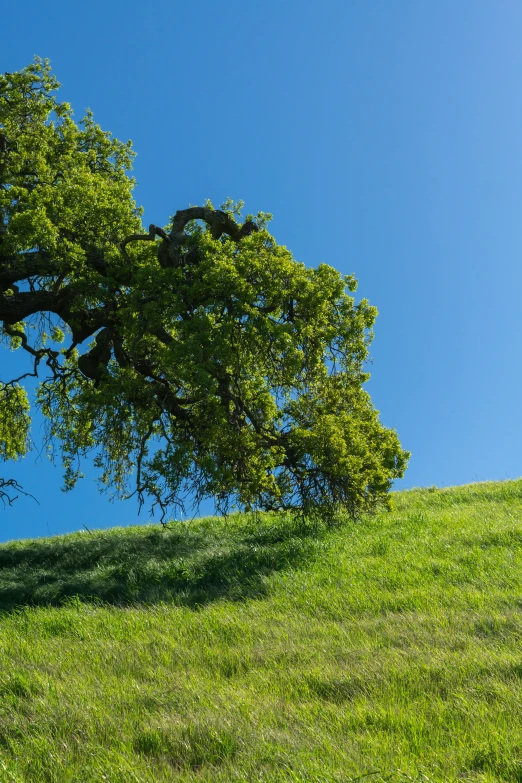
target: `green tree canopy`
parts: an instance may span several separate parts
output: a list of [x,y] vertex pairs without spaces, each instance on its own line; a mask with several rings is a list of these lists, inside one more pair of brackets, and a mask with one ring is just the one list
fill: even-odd
[[328,513],[340,507],[354,515],[386,501],[393,480],[404,473],[408,457],[393,430],[383,427],[363,385],[369,376],[364,369],[377,310],[366,301],[354,302],[355,281],[323,263],[313,270],[298,261],[267,232],[268,214],[240,217],[241,205],[228,201],[217,210],[210,203],[177,211],[168,226],[143,228],[133,196],[131,144],[118,141],[96,124],[90,112],[77,124],[69,105],[54,97],[59,86],[46,61],[37,60],[22,71],[0,76],[0,316],[4,346],[27,355],[27,371],[21,378],[3,378],[0,383],[0,459],[11,459],[24,454],[28,444],[29,407],[23,381],[32,374],[39,378],[36,402],[48,422],[47,438],[61,448],[67,489],[79,479],[78,459],[90,454],[100,471],[101,482],[121,496],[136,495],[164,509],[207,497],[242,508],[319,510]]

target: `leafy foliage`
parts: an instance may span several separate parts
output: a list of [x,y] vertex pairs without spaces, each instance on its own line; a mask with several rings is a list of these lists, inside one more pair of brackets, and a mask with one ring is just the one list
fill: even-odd
[[[36,401],[49,422],[48,439],[60,443],[67,489],[79,478],[78,458],[92,453],[103,483],[121,496],[135,493],[161,507],[182,506],[187,498],[215,497],[220,505],[269,509],[292,508],[329,515],[342,507],[354,515],[386,500],[393,479],[402,476],[408,459],[394,431],[383,427],[363,385],[368,376],[364,369],[377,310],[364,299],[355,304],[356,281],[323,264],[312,270],[295,261],[286,247],[277,244],[266,228],[271,216],[261,213],[240,223],[242,205],[228,201],[217,210],[210,203],[178,211],[167,228],[151,225],[145,234],[132,193],[132,149],[97,126],[91,114],[76,124],[70,106],[55,99],[57,84],[47,61],[37,60],[21,72],[0,76],[0,319],[5,339],[32,358],[32,372],[41,378]],[[26,447],[27,405],[20,379],[2,382],[0,404],[0,449],[5,458],[23,454]]]

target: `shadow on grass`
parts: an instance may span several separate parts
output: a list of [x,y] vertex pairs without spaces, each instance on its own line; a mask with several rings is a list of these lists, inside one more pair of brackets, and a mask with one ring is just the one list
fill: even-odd
[[13,543],[0,546],[0,612],[8,612],[21,606],[60,605],[69,597],[77,596],[84,601],[100,601],[116,605],[145,604],[167,601],[196,608],[218,599],[239,600],[264,596],[267,591],[267,577],[272,573],[301,566],[314,555],[319,538],[317,529],[302,527],[291,519],[276,520],[272,517],[255,522],[214,520],[194,523],[177,523],[165,529],[157,526],[79,533],[55,538]]

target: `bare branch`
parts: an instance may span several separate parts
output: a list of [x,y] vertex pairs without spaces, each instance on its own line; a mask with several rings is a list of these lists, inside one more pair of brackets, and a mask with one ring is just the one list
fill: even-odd
[[6,479],[0,478],[0,499],[5,507],[7,505],[11,506],[17,499],[18,495],[13,496],[11,493],[14,491],[22,494],[25,496],[30,497],[38,503],[38,501],[29,493],[25,492],[17,481],[13,479]]

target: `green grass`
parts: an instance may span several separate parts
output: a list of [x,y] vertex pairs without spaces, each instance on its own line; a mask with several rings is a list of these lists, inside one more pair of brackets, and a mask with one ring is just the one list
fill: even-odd
[[415,490],[395,495],[396,511],[330,530],[300,530],[292,520],[267,515],[259,520],[237,517],[176,524],[165,530],[153,525],[0,545],[0,782],[146,783],[160,781],[282,781],[329,783],[336,781],[522,781],[522,480],[436,490]]

